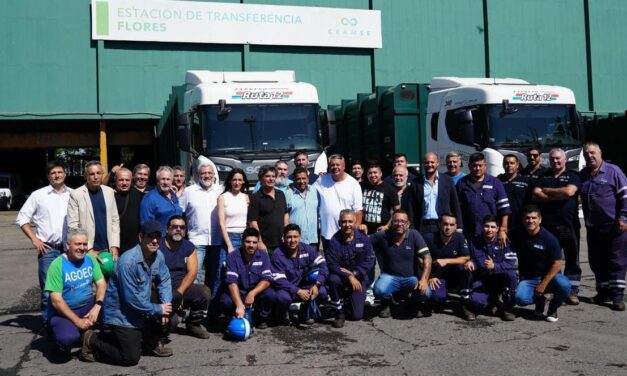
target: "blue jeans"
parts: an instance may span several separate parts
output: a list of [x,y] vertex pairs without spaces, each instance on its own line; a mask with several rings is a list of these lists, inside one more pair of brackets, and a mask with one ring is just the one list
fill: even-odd
[[211,294],[214,295],[219,289],[221,281],[220,276],[226,260],[226,252],[222,246],[206,245],[196,245],[198,261],[198,274],[195,283],[199,284],[203,284],[203,269],[206,270],[206,274],[204,282],[211,290]]
[[[555,294],[549,305],[549,312],[556,310],[569,296],[571,289],[571,284],[568,278],[562,274],[557,274],[548,285],[546,291]],[[541,279],[539,276],[538,278],[522,280],[519,283],[515,293],[516,304],[520,306],[524,306],[536,303],[538,298],[535,295],[535,288],[541,283]],[[544,300],[540,300],[537,302],[541,302]]]
[[237,233],[227,232],[228,236],[234,249],[238,249],[241,246],[242,242],[242,233]]
[[411,292],[413,300],[421,302],[428,300],[431,294],[431,290],[428,288],[425,294],[420,293],[416,286],[418,282],[418,277],[414,276],[406,277],[393,276],[382,272],[380,276],[376,281],[374,285],[374,296],[382,300],[389,300],[395,292],[405,292],[409,293]]
[[41,290],[41,304],[42,314],[44,321],[48,320],[48,315],[49,297],[49,293],[44,291],[44,288],[48,270],[51,264],[57,257],[61,255],[61,251],[57,249],[50,248],[45,255],[40,254],[38,257],[38,273],[39,283]]

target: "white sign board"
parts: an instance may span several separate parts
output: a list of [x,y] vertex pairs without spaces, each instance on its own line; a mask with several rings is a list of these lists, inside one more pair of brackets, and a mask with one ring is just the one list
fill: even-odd
[[92,0],[92,39],[99,40],[147,41],[168,42],[236,44],[348,47],[359,48],[382,48],[381,25],[381,15],[379,10],[371,10],[311,7],[181,1],[153,0]]

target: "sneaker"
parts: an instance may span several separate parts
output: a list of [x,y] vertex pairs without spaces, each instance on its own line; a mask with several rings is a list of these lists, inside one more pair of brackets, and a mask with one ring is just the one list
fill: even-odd
[[344,326],[345,322],[345,317],[343,313],[338,313],[337,315],[336,313],[336,318],[331,323],[334,328],[341,328]]
[[624,300],[620,299],[621,300],[616,300],[612,303],[611,308],[612,310],[619,311],[625,311],[625,309],[626,309]]
[[467,321],[475,321],[476,319],[476,314],[469,308],[467,304],[463,303],[465,304],[462,304],[462,318]]
[[558,321],[559,319],[558,320],[557,310],[556,310],[552,312],[548,312],[546,318],[545,318],[547,322],[549,322],[554,323]]
[[91,348],[90,342],[92,337],[95,333],[91,330],[86,330],[83,334],[81,350],[79,356],[80,359],[86,362],[95,362],[96,360]]
[[578,305],[580,302],[577,295],[576,294],[572,294],[565,300],[566,304],[571,305]]
[[390,303],[388,302],[384,302],[386,303],[383,303],[378,315],[381,318],[387,318],[391,317],[391,312]]
[[163,343],[159,343],[155,348],[149,351],[149,355],[151,355],[157,357],[169,357],[173,355],[173,351],[171,348],[164,346],[164,344]]
[[370,292],[369,294],[368,291],[366,297],[365,301],[365,305],[371,307],[375,305],[375,299],[374,295]]
[[192,336],[196,338],[202,339],[206,339],[210,337],[210,334],[202,325],[198,324],[187,324],[186,327],[188,333]]

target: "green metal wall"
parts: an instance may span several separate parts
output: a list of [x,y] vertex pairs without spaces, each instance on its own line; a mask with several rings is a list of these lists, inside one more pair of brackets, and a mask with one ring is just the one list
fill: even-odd
[[375,85],[392,85],[402,82],[427,82],[436,75],[518,77],[534,82],[563,85],[574,89],[581,110],[618,111],[627,109],[627,22],[627,1],[621,0],[411,0],[273,0],[241,1],[248,3],[375,9],[382,10],[383,48],[378,50],[341,48],[187,44],[175,43],[92,41],[90,33],[90,0],[3,0],[0,6],[0,121],[20,119],[46,119],[46,117],[21,114],[41,113],[54,118],[157,118],[161,113],[173,85],[181,85],[186,69],[235,70],[261,70],[294,69],[299,80],[310,82],[318,87],[322,107],[353,97],[355,92],[373,92]]

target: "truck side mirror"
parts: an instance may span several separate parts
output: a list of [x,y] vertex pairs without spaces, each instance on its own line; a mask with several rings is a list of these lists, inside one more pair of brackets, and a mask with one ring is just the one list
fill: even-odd
[[189,125],[190,125],[190,121],[188,113],[178,114],[177,120],[178,126],[177,130],[179,146],[183,151],[190,152],[192,148],[191,143],[191,133]]

